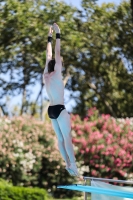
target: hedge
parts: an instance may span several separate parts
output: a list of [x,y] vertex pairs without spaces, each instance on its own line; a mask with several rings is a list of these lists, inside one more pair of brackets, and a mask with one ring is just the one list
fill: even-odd
[[14,186],[10,183],[9,183],[6,181],[2,179],[0,179],[0,200],[45,200],[49,199],[47,192],[43,189],[36,188],[32,188],[18,187]]
[[1,186],[0,189],[0,200],[47,200],[48,198],[47,199],[47,194],[45,190],[37,188],[32,188],[16,187],[9,187]]

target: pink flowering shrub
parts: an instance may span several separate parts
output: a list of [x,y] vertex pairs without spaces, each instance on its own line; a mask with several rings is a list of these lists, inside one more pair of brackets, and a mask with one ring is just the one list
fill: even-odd
[[[104,115],[103,113],[100,117],[97,109],[93,108],[88,111],[87,117],[82,121],[78,115],[72,115],[72,126],[73,144],[77,147],[76,154],[77,160],[84,161],[83,165],[89,166],[89,171],[83,170],[83,174],[91,176],[108,178],[129,179],[133,179],[133,123],[129,119],[117,120],[113,118],[109,115]],[[82,170],[82,165],[81,168]]]
[[[72,197],[75,192],[67,190],[57,190],[56,186],[60,184],[69,184],[76,182],[77,180],[70,176],[68,174],[65,169],[65,164],[59,153],[56,136],[49,121],[41,122],[31,117],[17,117],[10,120],[9,118],[0,118],[0,177],[12,182],[13,185],[24,186],[36,186],[45,188],[57,198],[62,198],[67,196]],[[102,177],[124,179],[133,179],[133,121],[130,119],[115,119],[108,115],[99,115],[97,108],[93,108],[88,111],[88,115],[82,121],[78,115],[71,115],[72,134],[75,154],[79,170],[83,175],[88,176]]]

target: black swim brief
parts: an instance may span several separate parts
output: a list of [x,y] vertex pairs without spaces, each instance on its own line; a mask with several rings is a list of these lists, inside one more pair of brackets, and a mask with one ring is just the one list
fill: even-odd
[[48,114],[49,118],[53,119],[57,119],[61,112],[61,111],[65,109],[65,106],[63,105],[58,104],[60,105],[49,106],[48,109]]

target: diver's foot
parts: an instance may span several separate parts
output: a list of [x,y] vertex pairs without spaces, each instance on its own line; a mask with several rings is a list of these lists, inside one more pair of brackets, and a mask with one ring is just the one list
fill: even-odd
[[71,176],[75,176],[75,174],[71,169],[66,167],[65,169],[66,169]]
[[73,172],[73,176],[78,176],[79,178],[80,175],[77,168],[76,163],[71,163],[69,169]]
[[66,168],[69,168],[70,166],[70,162],[65,162],[66,164]]
[[74,172],[70,169],[70,162],[66,162],[66,168],[65,168],[71,176],[74,176]]

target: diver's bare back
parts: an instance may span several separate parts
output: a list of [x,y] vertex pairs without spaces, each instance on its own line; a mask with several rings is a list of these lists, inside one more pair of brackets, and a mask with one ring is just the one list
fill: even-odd
[[[64,105],[64,86],[62,78],[61,70],[56,70],[50,73],[50,74],[48,73],[44,74],[45,83],[46,87],[46,90],[48,94],[50,101],[50,105],[55,105],[60,104]],[[63,65],[58,63],[58,65],[57,67],[55,63],[55,69],[61,69],[62,67],[63,66],[59,66],[59,65]]]

